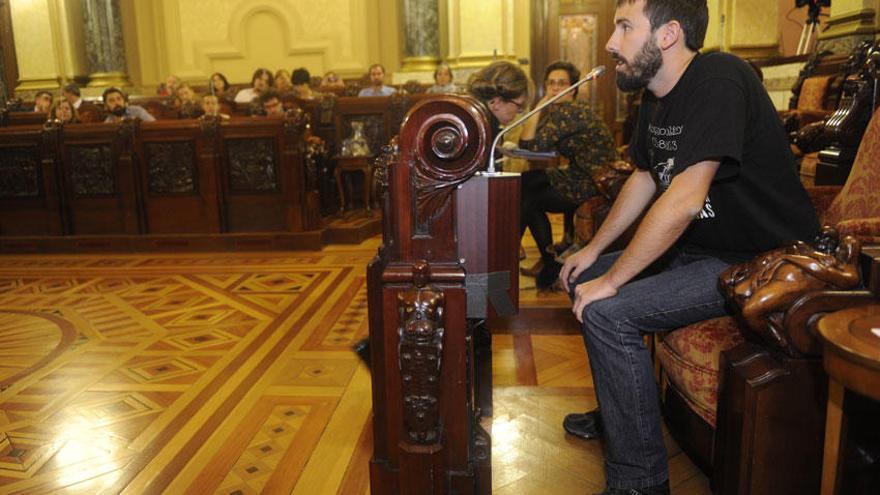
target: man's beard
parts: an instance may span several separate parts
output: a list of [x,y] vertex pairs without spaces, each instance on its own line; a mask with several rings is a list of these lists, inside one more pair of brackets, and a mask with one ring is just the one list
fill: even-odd
[[640,90],[646,87],[650,81],[657,73],[662,64],[662,55],[658,46],[652,37],[646,41],[630,63],[618,55],[614,59],[623,60],[629,72],[623,71],[617,72],[616,77],[617,86],[621,91],[628,92],[632,92]]
[[115,107],[111,112],[112,114],[118,117],[121,117],[125,115],[126,109],[124,106],[117,106],[119,107]]

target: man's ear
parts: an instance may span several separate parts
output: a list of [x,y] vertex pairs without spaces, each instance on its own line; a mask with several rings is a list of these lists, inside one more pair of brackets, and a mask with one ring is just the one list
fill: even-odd
[[681,26],[677,20],[671,20],[660,27],[657,31],[657,44],[663,51],[673,46],[679,41],[684,42],[684,33]]

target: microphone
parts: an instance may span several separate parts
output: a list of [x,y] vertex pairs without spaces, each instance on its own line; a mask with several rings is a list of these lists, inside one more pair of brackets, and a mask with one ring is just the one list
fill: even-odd
[[495,174],[495,150],[502,136],[510,130],[518,126],[524,122],[535,113],[543,109],[583,84],[602,75],[606,70],[605,66],[597,66],[578,81],[547,101],[533,109],[500,131],[493,141],[491,149],[488,167],[485,173],[490,174]]

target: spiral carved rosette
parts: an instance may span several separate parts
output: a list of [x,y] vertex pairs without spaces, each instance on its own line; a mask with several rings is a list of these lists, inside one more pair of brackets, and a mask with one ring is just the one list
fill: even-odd
[[[490,131],[487,118],[479,113],[481,105],[468,97],[447,96],[437,99],[425,100],[410,111],[403,124],[401,136],[415,134],[408,142],[415,143],[414,148],[405,159],[409,161],[413,171],[412,179],[416,194],[416,233],[430,232],[430,224],[447,210],[451,202],[451,194],[457,185],[465,181],[486,165],[490,143]],[[417,129],[409,128],[416,125]]]
[[[439,407],[439,384],[442,359],[444,330],[443,323],[445,294],[426,288],[422,279],[421,284],[416,280],[416,289],[399,293],[397,303],[400,320],[398,331],[399,340],[398,351],[404,414],[405,437],[409,443],[424,445],[438,443],[440,434]],[[422,271],[427,270],[427,265],[422,264]]]

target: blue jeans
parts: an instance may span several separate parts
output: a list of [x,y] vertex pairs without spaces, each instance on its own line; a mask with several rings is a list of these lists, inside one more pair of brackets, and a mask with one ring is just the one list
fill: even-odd
[[[668,461],[661,430],[661,414],[651,355],[643,340],[642,333],[672,330],[696,322],[725,314],[724,300],[718,288],[718,276],[730,265],[723,260],[703,254],[687,254],[673,248],[638,278],[622,286],[615,297],[597,301],[584,308],[582,328],[601,414],[606,448],[605,459],[607,483],[612,488],[642,488],[658,484],[668,479]],[[579,284],[600,276],[608,270],[621,253],[617,252],[603,255],[576,279]]]

